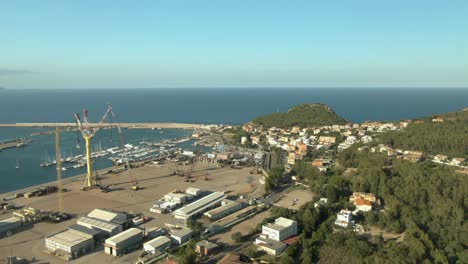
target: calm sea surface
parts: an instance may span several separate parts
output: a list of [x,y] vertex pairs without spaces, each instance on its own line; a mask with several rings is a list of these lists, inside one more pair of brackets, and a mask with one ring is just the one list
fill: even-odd
[[[361,122],[367,120],[400,120],[459,110],[468,106],[468,89],[351,89],[346,89],[120,89],[30,90],[8,90],[0,91],[0,123],[33,122],[74,122],[73,114],[87,108],[90,114],[90,121],[97,122],[104,112],[107,104],[112,104],[119,122],[163,122],[240,124],[250,120],[257,116],[277,111],[285,111],[296,104],[320,102],[329,105],[340,115],[352,122]],[[31,133],[50,129],[30,128],[0,128],[0,141],[22,137],[32,138],[34,142],[23,148],[0,151],[0,193],[55,180],[55,167],[43,168],[38,165],[48,156],[54,157],[54,135],[46,135],[30,137]],[[143,130],[129,129],[124,131],[128,141],[135,144],[144,140],[156,141],[190,135],[191,131],[174,129],[154,130]],[[81,154],[75,147],[76,133],[69,132],[62,135],[62,151],[64,156]],[[102,148],[108,148],[117,145],[117,136],[103,130],[96,137],[93,144],[101,143]],[[83,168],[64,171],[64,177],[86,172]],[[110,161],[102,159],[95,162],[98,169],[110,165]],[[18,160],[21,169],[15,168]]]

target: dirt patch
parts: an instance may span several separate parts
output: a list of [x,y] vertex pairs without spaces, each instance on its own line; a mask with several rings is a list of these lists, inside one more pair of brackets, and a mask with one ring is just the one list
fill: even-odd
[[310,201],[315,197],[315,194],[309,190],[304,188],[299,188],[301,189],[294,189],[284,194],[284,195],[276,204],[275,202],[275,206],[278,206],[291,209],[298,210],[301,206]]

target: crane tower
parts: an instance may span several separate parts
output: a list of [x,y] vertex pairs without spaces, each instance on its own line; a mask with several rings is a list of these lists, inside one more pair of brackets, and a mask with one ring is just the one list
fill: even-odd
[[91,142],[92,139],[96,133],[102,126],[107,117],[112,111],[112,107],[109,105],[105,113],[98,124],[93,126],[88,122],[88,110],[83,110],[84,117],[82,122],[79,114],[77,113],[74,115],[76,120],[77,125],[82,135],[85,140],[86,152],[87,170],[87,174],[85,180],[83,189],[101,185],[100,184],[99,179],[97,176],[93,178],[92,160],[91,153],[92,155]]

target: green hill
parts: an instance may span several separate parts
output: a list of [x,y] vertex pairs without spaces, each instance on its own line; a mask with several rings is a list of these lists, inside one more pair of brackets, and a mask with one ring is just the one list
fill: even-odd
[[[415,122],[410,123],[407,128],[401,131],[392,131],[384,133],[379,136],[380,142],[398,148],[419,150],[432,155],[443,154],[453,157],[459,157],[468,158],[468,111],[463,111],[444,114],[430,117],[422,118]],[[433,118],[441,118],[444,122],[433,122]]]
[[345,124],[347,121],[335,113],[331,108],[326,105],[317,103],[315,104],[303,104],[295,106],[290,109],[286,113],[282,112],[274,113],[256,118],[251,122],[257,125],[262,125],[265,127],[276,127],[283,128],[296,126],[305,127],[323,126],[337,124]]

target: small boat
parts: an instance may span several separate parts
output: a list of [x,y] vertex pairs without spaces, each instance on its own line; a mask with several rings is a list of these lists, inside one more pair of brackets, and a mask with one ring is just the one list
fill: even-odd
[[19,162],[20,161],[16,160],[16,169],[17,169],[21,168],[19,166]]

